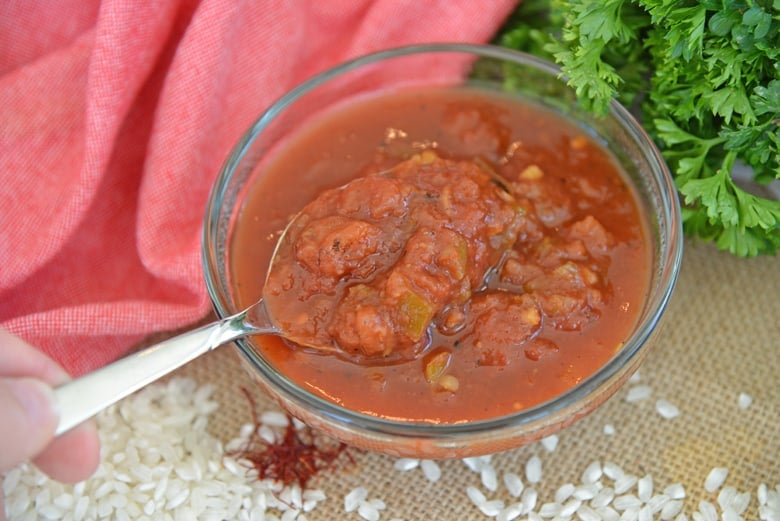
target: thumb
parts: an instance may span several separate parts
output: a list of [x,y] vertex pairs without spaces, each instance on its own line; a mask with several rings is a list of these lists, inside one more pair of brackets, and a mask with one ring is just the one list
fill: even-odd
[[6,471],[23,462],[30,460],[44,449],[53,439],[58,419],[51,387],[39,380],[31,378],[0,378],[0,471]]

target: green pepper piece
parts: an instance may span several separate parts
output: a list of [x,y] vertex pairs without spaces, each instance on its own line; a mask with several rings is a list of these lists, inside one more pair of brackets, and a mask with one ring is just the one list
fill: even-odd
[[434,314],[432,305],[421,296],[410,291],[405,293],[401,299],[399,310],[403,318],[407,336],[416,342],[421,339],[432,319]]
[[424,372],[426,380],[430,383],[437,383],[444,374],[450,363],[451,359],[451,354],[447,351],[439,351],[427,359],[424,366]]

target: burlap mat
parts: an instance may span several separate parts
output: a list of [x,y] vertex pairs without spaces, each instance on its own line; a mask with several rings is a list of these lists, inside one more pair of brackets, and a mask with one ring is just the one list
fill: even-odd
[[[713,467],[729,467],[728,484],[753,495],[745,519],[757,519],[756,489],[761,482],[773,487],[780,482],[780,258],[737,259],[705,244],[688,241],[680,278],[661,337],[640,370],[641,383],[652,387],[654,397],[639,403],[626,403],[625,388],[593,414],[559,434],[559,446],[550,454],[539,443],[493,456],[493,463],[500,475],[511,469],[522,476],[525,463],[534,453],[542,458],[544,476],[538,488],[541,501],[551,501],[555,491],[562,483],[579,483],[583,471],[593,460],[611,461],[637,476],[652,474],[657,490],[676,482],[685,484],[688,519],[701,498],[715,503],[716,496],[705,492],[703,482]],[[480,478],[459,461],[440,462],[443,477],[435,484],[426,480],[420,470],[402,473],[393,468],[393,458],[355,451],[356,464],[350,469],[319,477],[313,486],[323,488],[331,499],[322,503],[307,516],[310,521],[344,519],[343,496],[356,486],[366,486],[370,497],[382,498],[388,505],[381,519],[486,519],[469,501],[464,490],[470,485],[480,487]],[[211,422],[216,436],[226,440],[236,435],[241,424],[250,421],[247,405],[238,388],[253,385],[240,368],[237,354],[228,346],[190,364],[177,373],[216,385],[218,400],[224,405]],[[664,420],[655,410],[655,400],[663,397],[679,407],[680,416]],[[736,403],[741,391],[754,397],[753,405],[744,411]],[[260,408],[276,408],[260,391],[255,392]],[[608,437],[602,430],[607,423],[614,426],[616,433]]]

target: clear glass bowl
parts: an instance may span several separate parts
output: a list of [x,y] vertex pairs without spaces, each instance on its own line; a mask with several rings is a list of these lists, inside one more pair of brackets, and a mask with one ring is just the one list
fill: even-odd
[[[430,44],[393,49],[362,57],[335,67],[303,83],[275,102],[242,136],[219,173],[206,208],[203,244],[203,260],[207,285],[216,312],[221,318],[239,312],[231,285],[230,258],[231,235],[247,188],[263,171],[263,164],[310,115],[356,94],[384,91],[403,85],[460,84],[524,96],[566,116],[598,138],[617,157],[638,191],[651,234],[653,253],[650,289],[636,326],[620,351],[593,375],[559,396],[535,407],[501,417],[462,424],[436,425],[386,420],[352,411],[309,393],[275,368],[249,338],[236,342],[237,351],[250,375],[286,410],[309,425],[351,445],[396,456],[444,459],[495,453],[535,441],[560,430],[585,415],[611,396],[632,374],[649,351],[677,278],[682,254],[682,237],[679,203],[669,171],[652,141],[626,109],[615,101],[607,118],[595,118],[578,108],[573,91],[560,78],[557,66],[528,55],[498,47],[455,44]],[[479,80],[472,79],[470,71],[479,70]]]

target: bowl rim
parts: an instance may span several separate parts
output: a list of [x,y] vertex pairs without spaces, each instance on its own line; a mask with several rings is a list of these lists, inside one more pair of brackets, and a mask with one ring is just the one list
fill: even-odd
[[[661,319],[676,284],[682,260],[683,242],[681,211],[676,189],[667,166],[654,142],[626,108],[612,99],[609,113],[642,151],[661,195],[664,227],[659,233],[659,241],[666,244],[666,256],[660,256],[660,279],[645,311],[646,319],[638,324],[634,333],[611,359],[577,385],[550,399],[535,406],[502,416],[459,423],[406,422],[386,419],[354,411],[308,392],[275,368],[242,339],[234,342],[240,353],[253,367],[265,384],[295,403],[330,421],[379,435],[435,440],[457,439],[488,432],[495,434],[508,430],[529,429],[592,397],[592,393],[615,377],[636,358]],[[557,65],[524,52],[488,44],[449,43],[443,42],[399,46],[360,56],[336,65],[295,86],[271,104],[242,134],[219,171],[208,198],[203,224],[201,255],[205,281],[213,308],[219,318],[228,317],[239,311],[231,307],[220,287],[217,266],[220,261],[215,243],[218,213],[232,177],[256,138],[282,111],[314,87],[355,69],[382,60],[424,53],[465,53],[481,58],[490,58],[529,66],[558,78],[565,83],[566,79]]]

